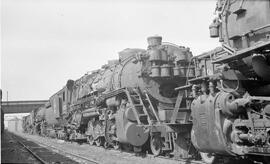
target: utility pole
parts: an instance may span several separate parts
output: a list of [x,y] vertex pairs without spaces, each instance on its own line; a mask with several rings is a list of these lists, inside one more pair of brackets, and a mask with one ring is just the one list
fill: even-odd
[[2,89],[0,89],[0,109],[2,109]]

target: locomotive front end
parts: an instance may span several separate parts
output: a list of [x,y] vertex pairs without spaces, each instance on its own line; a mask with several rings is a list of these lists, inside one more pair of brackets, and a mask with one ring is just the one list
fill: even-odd
[[269,115],[270,93],[270,59],[270,0],[243,0],[239,1],[229,0],[218,0],[216,9],[218,16],[210,26],[210,33],[211,37],[219,37],[222,47],[195,57],[192,60],[192,64],[195,68],[196,76],[189,81],[194,99],[191,106],[193,121],[192,140],[194,145],[198,150],[207,154],[204,154],[205,161],[213,162],[215,156],[231,156],[251,158],[253,160],[269,162],[270,150],[269,142],[270,134],[270,119]]
[[[141,146],[145,144],[148,139],[150,134],[151,137],[157,134],[171,138],[171,134],[168,136],[169,133],[177,133],[173,131],[168,132],[166,129],[165,124],[171,122],[173,114],[175,117],[175,123],[189,123],[190,111],[185,110],[174,111],[178,93],[173,88],[186,84],[186,75],[189,61],[193,54],[187,48],[169,43],[162,42],[162,37],[158,36],[147,37],[148,45],[147,50],[130,49],[126,49],[120,53],[120,63],[113,71],[112,79],[113,83],[109,83],[109,87],[111,91],[123,88],[125,93],[119,94],[113,98],[107,99],[106,103],[109,108],[110,113],[115,113],[110,122],[111,123],[115,123],[116,127],[115,138],[117,137],[119,142],[124,143],[128,143],[134,146]],[[150,127],[156,124],[159,124],[158,130],[153,133]],[[174,141],[170,140],[167,144]],[[169,150],[174,148],[170,147]]]

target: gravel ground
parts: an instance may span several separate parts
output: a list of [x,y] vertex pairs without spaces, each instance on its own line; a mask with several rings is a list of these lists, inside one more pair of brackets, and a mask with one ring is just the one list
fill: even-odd
[[65,141],[55,139],[42,137],[23,133],[18,133],[16,134],[30,140],[43,143],[44,144],[53,146],[78,155],[92,159],[99,162],[99,163],[106,164],[165,164],[163,163],[170,164],[182,164],[180,163],[182,162],[168,159],[154,158],[153,156],[139,157],[138,157],[131,153],[123,152],[115,150],[111,150],[105,149],[101,147],[91,146],[87,144],[80,144],[73,142],[74,143],[67,142],[63,142]]
[[18,143],[5,131],[5,132],[1,134],[1,163],[39,163],[36,159],[29,154],[30,153]]
[[[38,160],[30,153],[28,151],[22,144],[23,144],[29,149],[35,153],[38,157],[47,163],[52,164],[56,163],[73,164],[78,164],[83,162],[73,160],[72,158],[67,158],[67,156],[62,155],[45,147],[40,146],[34,141],[29,139],[29,140],[19,136],[15,136],[13,133],[6,131],[1,135],[1,163],[31,163],[37,164],[42,163],[42,162]],[[90,164],[94,164],[94,161],[93,163]]]

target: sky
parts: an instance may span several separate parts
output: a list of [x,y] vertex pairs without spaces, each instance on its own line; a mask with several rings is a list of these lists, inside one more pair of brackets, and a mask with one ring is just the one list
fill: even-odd
[[213,39],[209,37],[209,26],[214,17],[214,11],[216,4],[216,0],[2,0],[1,9],[1,85],[3,92],[3,100],[7,100],[7,90],[8,92],[8,100],[45,100],[63,87],[68,79],[77,79],[87,72],[93,70],[98,69],[109,60],[118,58],[118,52],[126,48],[147,48],[147,36],[159,35],[163,37],[163,41],[174,43],[178,45],[189,47],[193,53],[193,55],[197,55],[215,48],[220,45],[217,39]]

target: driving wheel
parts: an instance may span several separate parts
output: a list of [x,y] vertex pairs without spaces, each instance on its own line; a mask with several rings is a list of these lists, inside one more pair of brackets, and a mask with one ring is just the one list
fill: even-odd
[[151,138],[150,143],[150,147],[152,152],[155,156],[159,156],[162,152],[162,142],[161,137],[157,135],[153,135]]

